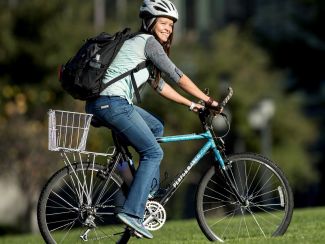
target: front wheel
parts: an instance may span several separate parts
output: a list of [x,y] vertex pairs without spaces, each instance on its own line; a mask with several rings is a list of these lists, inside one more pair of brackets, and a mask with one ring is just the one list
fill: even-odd
[[[196,197],[196,215],[199,226],[208,239],[212,241],[223,241],[230,239],[277,236],[285,233],[290,223],[292,216],[294,203],[292,191],[286,178],[280,169],[271,161],[257,154],[243,153],[229,156],[229,163],[226,167],[226,172],[216,166],[211,167],[204,175],[199,185]],[[227,181],[226,173],[229,176]]]
[[121,188],[122,182],[120,178],[114,174],[108,178],[99,173],[105,168],[103,166],[90,163],[79,163],[64,167],[52,176],[43,189],[38,204],[37,214],[40,231],[46,243],[66,243],[97,242],[102,243],[106,241],[111,242],[116,242],[125,231],[125,227],[118,223],[115,218],[115,213],[124,201],[124,195]]

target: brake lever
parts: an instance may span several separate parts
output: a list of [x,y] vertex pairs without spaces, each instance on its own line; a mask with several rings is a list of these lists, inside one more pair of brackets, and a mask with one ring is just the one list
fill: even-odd
[[[232,96],[233,95],[233,91],[232,87],[229,87],[228,89],[228,93],[227,95],[216,107],[208,106],[207,105],[203,100],[199,100],[198,103],[206,108],[211,110],[217,114],[223,113],[222,112],[223,110],[226,105]],[[207,88],[205,88],[205,94],[208,95],[209,93],[209,89]]]
[[223,110],[226,105],[230,99],[233,95],[233,91],[232,87],[229,87],[228,89],[228,93],[227,95],[216,107],[208,106],[203,102],[205,107],[206,107],[211,110],[214,114],[215,115],[222,113]]

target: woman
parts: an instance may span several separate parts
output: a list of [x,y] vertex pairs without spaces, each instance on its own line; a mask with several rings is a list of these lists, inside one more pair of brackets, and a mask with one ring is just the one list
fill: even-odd
[[[121,211],[117,216],[120,220],[146,238],[153,238],[152,234],[143,226],[142,221],[144,214],[146,202],[154,181],[159,182],[159,166],[164,154],[155,137],[163,135],[163,125],[161,121],[151,114],[136,106],[132,102],[134,91],[130,77],[126,77],[110,86],[102,92],[100,98],[86,103],[86,112],[92,113],[115,132],[119,136],[126,140],[139,153],[140,159],[139,165],[126,200]],[[173,101],[186,106],[191,110],[197,112],[203,105],[194,103],[178,93],[160,78],[162,73],[168,75],[170,79],[178,84],[180,88],[197,99],[204,100],[208,106],[217,106],[218,103],[206,95],[180,70],[175,66],[168,56],[173,36],[174,23],[178,20],[178,13],[173,3],[167,0],[144,0],[140,10],[140,18],[142,18],[141,34],[130,39],[125,42],[111,65],[106,72],[103,82],[105,83],[117,76],[133,68],[139,63],[149,59],[153,65],[136,73],[135,78],[138,87],[147,81],[162,96]]]

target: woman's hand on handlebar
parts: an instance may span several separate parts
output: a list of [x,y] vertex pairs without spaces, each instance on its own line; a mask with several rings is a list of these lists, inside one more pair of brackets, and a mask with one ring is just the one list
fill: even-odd
[[200,111],[201,110],[207,109],[216,115],[222,113],[224,108],[230,99],[233,95],[233,89],[230,87],[229,86],[227,96],[220,102],[219,103],[211,97],[206,101],[201,100],[199,103],[196,103],[192,102],[189,108],[189,110],[196,112]]
[[200,110],[203,110],[204,108],[204,106],[199,103],[196,103],[192,102],[189,108],[190,111],[197,112]]
[[213,100],[211,104],[211,105],[208,106],[205,102],[205,106],[200,103],[194,103],[193,101],[189,108],[190,111],[197,112],[200,110],[204,110],[206,108],[210,109],[216,113],[221,113],[223,111],[223,107],[221,107],[217,101]]
[[209,110],[216,114],[221,113],[223,110],[223,106],[215,100],[210,97],[209,101],[205,102],[205,107],[209,109],[211,109]]

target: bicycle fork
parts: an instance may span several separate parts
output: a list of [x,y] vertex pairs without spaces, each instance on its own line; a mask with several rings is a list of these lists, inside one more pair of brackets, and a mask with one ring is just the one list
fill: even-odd
[[[219,164],[221,172],[224,178],[226,183],[229,185],[231,190],[238,202],[240,202],[243,206],[247,206],[248,204],[248,202],[239,194],[237,189],[228,172],[228,170],[230,166],[229,161],[224,153],[224,151],[221,151],[226,161],[226,163],[221,156],[220,152],[216,148],[216,146],[213,146],[213,150],[215,155],[215,160],[220,163]],[[223,141],[221,141],[222,146],[221,147],[220,149],[223,150]]]
[[231,190],[238,202],[240,202],[243,206],[247,206],[248,204],[247,200],[243,199],[243,197],[239,195],[238,191],[228,172],[229,165],[225,167],[221,168],[222,175],[224,176],[225,180],[225,182],[229,185]]

